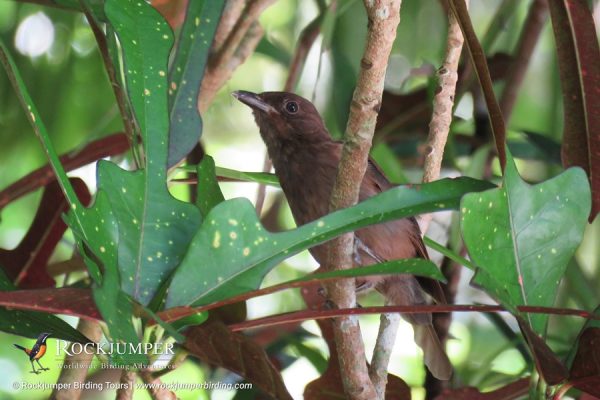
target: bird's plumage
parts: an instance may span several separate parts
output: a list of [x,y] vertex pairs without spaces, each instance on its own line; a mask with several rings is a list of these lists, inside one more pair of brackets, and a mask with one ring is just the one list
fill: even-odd
[[[326,215],[329,210],[329,201],[337,173],[338,164],[341,157],[342,143],[332,140],[317,110],[311,102],[294,94],[282,92],[266,92],[259,95],[242,91],[233,93],[237,98],[252,108],[256,121],[297,225],[303,225]],[[354,262],[355,266],[369,265],[384,261],[417,257],[428,258],[418,225],[414,218],[405,218],[363,228],[355,232],[356,240]],[[357,288],[361,290],[373,288],[382,293],[390,304],[401,305],[426,304],[427,297],[418,280],[413,275],[399,274],[387,276],[374,276],[357,279]],[[430,314],[409,314],[404,317],[415,326],[415,340],[424,351],[426,364],[435,377],[447,380],[451,374],[451,366],[432,326]],[[360,188],[359,202],[389,189],[393,186],[374,162],[370,159]],[[423,286],[439,301],[444,301],[437,281],[421,279]],[[326,263],[326,248],[324,243],[309,250],[320,264]]]

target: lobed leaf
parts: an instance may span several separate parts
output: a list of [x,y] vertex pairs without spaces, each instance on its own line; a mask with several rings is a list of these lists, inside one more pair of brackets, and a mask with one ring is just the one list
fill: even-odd
[[226,0],[196,0],[188,2],[186,16],[178,41],[177,50],[169,72],[169,105],[170,115],[168,167],[173,166],[183,159],[199,141],[202,130],[202,120],[198,110],[198,96],[209,53],[219,20]]
[[200,223],[200,212],[194,205],[176,200],[169,194],[166,184],[168,131],[167,82],[167,61],[173,41],[172,33],[168,25],[156,10],[146,3],[133,0],[120,1],[108,0],[105,7],[105,12],[120,40],[126,72],[126,83],[133,110],[142,134],[146,164],[144,169],[133,172],[125,171],[113,164],[100,161],[98,169],[99,186],[112,194],[109,200],[119,225],[118,262],[122,290],[144,305],[149,304],[161,285],[180,262],[190,240]]
[[[91,277],[97,285],[94,289],[94,298],[99,309],[111,332],[112,340],[137,344],[139,340],[132,323],[132,310],[121,301],[123,294],[120,289],[117,265],[117,251],[118,233],[117,224],[106,194],[103,190],[99,189],[94,204],[87,208],[79,201],[53,146],[46,129],[13,60],[8,52],[4,43],[0,40],[0,59],[6,70],[10,80],[32,126],[45,151],[70,208],[69,212],[64,218],[74,234],[78,248],[84,259]],[[142,363],[146,361],[146,356],[128,355],[115,355],[114,361],[120,364]],[[105,271],[101,276],[100,270]]]
[[[461,230],[469,255],[478,268],[474,281],[515,314],[518,305],[551,306],[556,296],[556,291],[570,258],[581,241],[590,207],[590,192],[585,174],[581,169],[573,168],[548,181],[532,186],[524,182],[519,175],[511,155],[508,151],[503,187],[476,194],[468,194],[461,200]],[[548,315],[527,315],[527,319],[536,333],[544,333]]]
[[290,231],[279,233],[271,233],[264,230],[251,203],[246,199],[235,199],[224,202],[213,208],[194,237],[187,254],[173,276],[166,303],[167,308],[185,305],[202,305],[210,303],[258,288],[265,274],[283,260],[303,250],[328,240],[342,233],[373,224],[417,214],[448,209],[457,208],[461,197],[466,193],[488,189],[492,184],[467,178],[441,180],[433,183],[412,187],[400,187],[389,190],[350,208],[342,210]]

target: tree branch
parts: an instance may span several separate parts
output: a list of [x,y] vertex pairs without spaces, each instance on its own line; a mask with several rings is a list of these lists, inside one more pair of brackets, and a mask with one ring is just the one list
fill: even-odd
[[[59,384],[64,383],[72,386],[68,389],[57,390],[55,387],[50,398],[57,400],[77,400],[81,398],[82,388],[77,389],[73,388],[73,383],[78,382],[82,384],[86,381],[86,377],[94,356],[85,352],[81,352],[66,356],[64,362],[64,366],[61,370],[57,383]],[[102,331],[99,322],[82,319],[80,319],[77,329],[85,336],[97,344],[102,339]]]
[[119,383],[120,384],[116,394],[116,400],[129,400],[133,399],[134,387],[136,377],[136,373],[133,371],[125,369],[121,370],[121,375]]
[[[380,107],[387,64],[400,19],[400,10],[401,0],[365,0],[365,6],[369,22],[365,49],[356,88],[354,92],[345,134],[345,141],[335,183],[332,191],[329,210],[333,211],[351,206],[357,203],[361,183],[365,173],[377,116]],[[353,316],[344,316],[334,319],[334,330],[336,345],[340,360],[340,368],[345,392],[350,399],[373,399],[376,395],[375,389],[369,377],[365,359],[364,347],[357,318]],[[327,267],[331,269],[344,269],[351,268],[353,263],[354,233],[349,233],[330,241]],[[354,307],[356,303],[354,279],[348,279],[326,285],[330,298],[337,307],[342,308]]]
[[[426,147],[427,151],[424,166],[423,183],[431,182],[439,179],[443,156],[452,118],[458,73],[458,66],[464,41],[460,26],[454,14],[449,11],[448,16],[449,23],[448,30],[446,54],[443,64],[437,71],[438,79],[438,84],[433,102],[433,113],[429,128],[429,133]],[[432,214],[426,214],[420,218],[422,232],[425,233],[432,218]]]
[[369,370],[369,375],[377,393],[377,398],[384,398],[388,374],[387,370],[391,356],[395,343],[401,315],[392,313],[386,313],[380,315],[380,322],[378,334]]
[[211,54],[201,86],[199,97],[198,107],[201,114],[206,110],[221,87],[232,75],[234,70],[250,56],[258,44],[264,32],[257,20],[266,7],[272,4],[275,0],[228,0],[216,33]]

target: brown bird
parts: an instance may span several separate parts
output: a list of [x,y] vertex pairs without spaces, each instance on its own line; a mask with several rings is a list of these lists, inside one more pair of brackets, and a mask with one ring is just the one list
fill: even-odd
[[[302,225],[322,217],[328,214],[329,200],[336,176],[338,163],[341,157],[342,143],[332,140],[317,110],[311,102],[295,94],[283,92],[266,92],[259,94],[243,91],[235,91],[232,95],[251,108],[284,193],[288,201],[296,223]],[[428,255],[422,240],[419,226],[414,218],[405,218],[368,227],[355,231],[354,266],[369,265],[389,260],[419,257],[427,259]],[[436,301],[443,302],[443,295],[437,282],[429,279],[416,278],[412,275],[398,274],[357,279],[357,293],[374,288],[384,296],[389,304],[400,305],[419,305],[427,303],[426,287]],[[431,314],[408,314],[403,317],[413,325],[416,343],[423,349],[425,364],[436,378],[446,380],[451,377],[452,367],[433,327]],[[371,159],[360,188],[359,202],[388,189],[393,186]],[[309,250],[320,265],[326,262],[326,246],[322,244]]]

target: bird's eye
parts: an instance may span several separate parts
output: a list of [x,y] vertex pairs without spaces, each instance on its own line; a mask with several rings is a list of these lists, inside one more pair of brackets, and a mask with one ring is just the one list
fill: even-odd
[[297,103],[293,101],[290,101],[285,104],[285,108],[289,113],[294,114],[298,112],[299,108],[298,103]]

